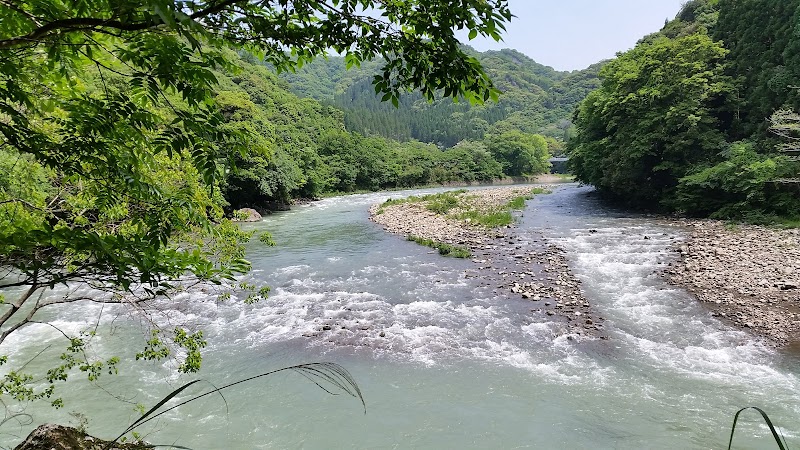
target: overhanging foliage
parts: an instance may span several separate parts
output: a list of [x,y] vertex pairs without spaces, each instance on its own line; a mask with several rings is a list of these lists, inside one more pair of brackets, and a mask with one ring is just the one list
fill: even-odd
[[[481,103],[498,93],[478,62],[460,49],[453,30],[468,29],[471,36],[482,35],[497,39],[510,15],[506,0],[429,1],[407,0],[262,1],[244,0],[0,0],[0,167],[5,171],[0,182],[0,288],[13,289],[0,308],[1,342],[14,331],[35,321],[41,308],[85,301],[127,303],[144,312],[147,302],[185,283],[222,283],[249,269],[241,244],[249,236],[222,218],[218,185],[232,162],[247,156],[247,151],[261,136],[257,129],[233,126],[215,101],[218,82],[215,68],[235,72],[227,46],[257,54],[281,70],[292,70],[333,49],[344,55],[351,66],[379,56],[385,61],[382,74],[374,79],[375,91],[394,104],[406,89],[416,89],[431,98],[435,91]],[[27,400],[52,396],[54,384],[77,367],[94,377],[114,369],[118,360],[94,361],[84,351],[84,337],[67,336],[70,346],[46,378],[45,389],[31,388],[32,377],[12,371],[0,385],[0,395]],[[171,342],[188,350],[181,370],[199,370],[202,334],[178,328]],[[169,342],[155,335],[140,357],[157,359],[169,354],[164,348]],[[87,282],[95,291],[79,295],[70,287]],[[250,301],[267,292],[248,285]],[[57,286],[65,286],[56,297],[51,294]]]

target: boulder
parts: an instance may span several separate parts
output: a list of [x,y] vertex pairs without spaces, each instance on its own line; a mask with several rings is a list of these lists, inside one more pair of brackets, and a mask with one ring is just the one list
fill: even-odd
[[261,214],[257,211],[251,208],[244,208],[234,211],[234,221],[251,222],[258,222],[262,220]]
[[52,424],[44,424],[35,429],[15,450],[136,450],[153,449],[150,445],[138,443],[114,443],[90,436],[75,428]]

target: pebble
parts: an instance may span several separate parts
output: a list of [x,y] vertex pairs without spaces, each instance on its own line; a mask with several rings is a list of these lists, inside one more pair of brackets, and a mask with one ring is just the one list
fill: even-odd
[[[376,214],[381,205],[373,205],[370,209],[370,219],[383,226],[386,231],[403,236],[412,235],[468,248],[473,255],[472,262],[481,265],[474,276],[495,283],[499,290],[518,295],[523,299],[533,301],[547,300],[544,305],[549,307],[556,301],[555,309],[543,311],[548,316],[562,317],[570,320],[574,317],[588,316],[592,324],[557,322],[563,327],[557,334],[569,336],[575,334],[584,336],[596,333],[596,327],[586,327],[603,319],[593,316],[591,306],[580,291],[580,283],[571,272],[563,249],[551,244],[540,234],[527,230],[524,237],[517,235],[513,226],[497,230],[488,230],[462,220],[456,220],[432,212],[426,209],[424,202],[411,202],[384,207],[381,214]],[[531,188],[506,187],[472,191],[467,194],[470,202],[478,208],[493,208],[504,204],[516,197],[529,193]],[[568,301],[570,306],[569,311],[563,307]]]
[[765,339],[769,343],[779,347],[792,342],[800,342],[800,324],[796,323],[792,310],[800,300],[800,229],[783,230],[751,225],[739,225],[732,227],[723,222],[710,220],[682,220],[677,223],[690,229],[687,240],[675,242],[673,248],[680,258],[678,262],[665,268],[663,275],[672,283],[686,288],[696,296],[699,301],[714,304],[714,314]]

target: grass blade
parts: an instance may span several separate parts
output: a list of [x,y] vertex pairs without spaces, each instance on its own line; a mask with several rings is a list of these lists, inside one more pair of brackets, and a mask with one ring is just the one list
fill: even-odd
[[778,433],[771,420],[765,411],[757,407],[747,407],[739,410],[735,415],[732,427],[729,441],[728,450],[731,450],[735,430],[740,414],[744,411],[750,409],[758,411],[761,415],[768,426],[780,450],[787,450],[787,446],[784,439],[782,440],[782,435]]
[[[327,362],[294,365],[281,368],[243,379],[208,391],[190,398],[157,413],[154,412],[183,391],[201,380],[195,380],[173,391],[160,401],[132,424],[121,434],[110,443],[114,443],[127,433],[140,426],[186,404],[216,393],[221,395],[221,391],[241,384],[284,371],[293,371],[300,374],[326,392],[332,395],[337,395],[336,389],[360,400],[366,415],[366,406],[364,397],[354,378],[345,368],[338,364]],[[185,447],[173,446],[173,448],[183,448]]]
[[170,400],[189,387],[197,383],[202,380],[195,380],[188,383],[171,392],[148,411],[130,425],[127,429],[111,442],[115,442],[139,425],[149,420],[147,417],[149,416]]

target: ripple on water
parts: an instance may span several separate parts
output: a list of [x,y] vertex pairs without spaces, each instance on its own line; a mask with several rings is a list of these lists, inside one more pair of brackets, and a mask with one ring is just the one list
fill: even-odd
[[[683,238],[676,229],[651,224],[641,224],[645,220],[628,219],[617,222],[628,222],[627,226],[606,227],[591,221],[563,236],[551,234],[551,238],[566,249],[572,266],[598,311],[607,318],[617,350],[612,357],[623,358],[629,366],[623,378],[650,378],[655,371],[667,381],[661,388],[652,388],[647,395],[662,402],[671,397],[676,386],[684,386],[688,379],[706,387],[706,395],[736,396],[730,394],[748,395],[755,380],[771,395],[789,401],[798,401],[798,377],[774,367],[776,354],[747,333],[731,328],[715,319],[684,290],[667,285],[657,273],[674,255],[669,248]],[[641,392],[648,392],[643,385]]]
[[[610,341],[579,342],[566,335],[556,337],[558,324],[530,313],[530,305],[517,298],[497,298],[480,280],[463,278],[464,262],[444,260],[391,236],[380,241],[373,254],[337,253],[340,244],[315,252],[265,253],[249,279],[273,286],[270,297],[255,305],[244,305],[233,300],[218,304],[209,293],[183,293],[161,306],[169,308],[170,324],[195,322],[208,332],[211,367],[219,372],[203,375],[211,378],[264,369],[259,358],[277,349],[297,353],[286,357],[331,354],[334,361],[343,354],[356,355],[345,364],[369,390],[370,413],[359,433],[350,432],[352,417],[341,421],[341,403],[307,430],[306,410],[284,421],[283,428],[265,424],[267,413],[252,403],[253,427],[239,427],[235,422],[213,428],[226,420],[217,412],[197,415],[199,425],[186,433],[202,440],[242,439],[235,448],[254,448],[276,438],[275,448],[302,446],[376,448],[397,439],[425,439],[452,432],[453,440],[429,448],[478,446],[475,434],[496,431],[497,439],[480,441],[481,448],[523,446],[534,443],[542,447],[711,447],[724,439],[732,411],[749,404],[768,405],[787,424],[800,416],[800,384],[795,374],[776,365],[776,355],[746,334],[717,321],[681,290],[669,287],[653,274],[671,257],[667,247],[681,237],[672,229],[645,220],[604,217],[600,214],[580,214],[593,208],[555,194],[541,216],[555,217],[555,203],[572,202],[575,213],[552,224],[548,237],[564,248],[593,305],[606,320]],[[331,199],[265,220],[302,237],[304,223],[311,229],[344,211],[356,211],[346,220],[365,220],[365,205],[397,196],[395,193]],[[57,338],[55,330],[19,335],[20,346],[27,337],[45,343]],[[141,370],[140,382],[158,384],[168,370]],[[82,318],[75,314],[59,317],[59,327],[79,331]],[[360,246],[357,228],[341,228],[355,235],[348,238],[331,234],[331,239],[352,239],[341,245]],[[245,400],[258,399],[265,387],[261,384],[248,391]],[[764,431],[760,424],[743,428],[751,436]],[[284,419],[274,415],[268,423],[280,423]],[[352,443],[355,438],[374,445]]]

